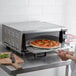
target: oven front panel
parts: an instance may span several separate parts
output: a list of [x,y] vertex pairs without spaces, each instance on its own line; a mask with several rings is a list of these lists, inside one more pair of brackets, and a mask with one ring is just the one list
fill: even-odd
[[48,36],[54,36],[59,37],[59,32],[57,31],[53,32],[45,32],[41,33],[43,32],[39,33],[31,33],[25,34],[25,37],[26,41],[31,40],[38,37],[43,36],[47,37]]
[[[57,48],[52,49],[50,48],[48,49],[44,48],[40,48],[34,47],[30,45],[30,41],[40,39],[48,39],[52,40],[59,41],[59,32],[57,31],[53,32],[49,32],[41,33],[37,33],[25,34],[25,39],[26,43],[25,46],[27,51],[35,54],[39,53],[43,53],[47,52],[56,51],[59,49],[64,49],[64,46],[63,45],[65,44],[61,43],[61,46]],[[65,49],[66,49],[66,48],[65,47]]]

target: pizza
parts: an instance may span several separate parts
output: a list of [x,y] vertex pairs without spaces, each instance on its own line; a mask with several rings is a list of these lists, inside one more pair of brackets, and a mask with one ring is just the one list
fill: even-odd
[[60,46],[60,43],[57,41],[44,39],[40,39],[38,40],[34,40],[30,42],[31,45],[35,47],[42,48],[56,48]]

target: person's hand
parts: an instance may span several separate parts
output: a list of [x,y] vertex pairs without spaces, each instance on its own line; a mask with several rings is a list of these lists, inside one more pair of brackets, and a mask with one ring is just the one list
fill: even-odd
[[63,50],[59,50],[58,53],[59,57],[63,60],[68,60],[68,57],[67,59],[66,54],[71,55],[73,55],[73,52],[71,52]]
[[66,56],[67,52],[63,50],[59,50],[58,53],[59,57],[63,60],[68,60],[68,58],[66,58]]

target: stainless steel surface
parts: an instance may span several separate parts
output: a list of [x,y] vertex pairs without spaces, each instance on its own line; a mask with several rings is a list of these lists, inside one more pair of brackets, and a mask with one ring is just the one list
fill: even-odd
[[[36,59],[30,59],[30,56],[29,58],[25,56],[24,61],[25,61],[22,65],[23,69],[19,70],[17,70],[11,66],[8,66],[0,65],[0,67],[4,70],[9,74],[15,76],[17,75],[15,74],[19,74],[29,72],[40,70],[45,69],[52,68],[56,68],[57,67],[69,65],[71,61],[70,60],[66,61],[62,61],[57,55],[56,53],[55,55],[47,56],[49,57],[44,57]],[[4,52],[9,51],[9,50],[8,50],[2,45],[0,45],[0,53],[1,51]],[[13,50],[10,50],[10,52],[11,51]]]
[[[47,38],[49,35],[50,40],[51,38],[54,39],[60,40],[59,39],[59,32],[62,28],[65,32],[67,29],[66,28],[62,26],[58,26],[58,25],[45,22],[35,21],[27,21],[29,22],[25,22],[13,23],[3,24],[2,29],[2,40],[3,44],[7,46],[20,53],[22,53],[20,52],[26,50],[26,41],[39,36],[45,36],[45,34]],[[54,37],[55,35],[55,38],[52,38],[51,33]]]
[[62,29],[66,30],[66,28],[65,27],[54,24],[48,23],[48,22],[34,21],[26,21],[28,22],[24,22],[12,23],[2,24],[10,28],[17,29],[15,30],[21,31],[25,33],[29,33],[33,32],[31,33],[41,32],[45,32],[52,31],[50,32],[55,31],[60,31]]

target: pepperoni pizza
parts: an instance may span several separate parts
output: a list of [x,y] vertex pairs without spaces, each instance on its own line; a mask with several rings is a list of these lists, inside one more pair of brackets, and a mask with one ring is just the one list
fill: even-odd
[[42,48],[56,48],[60,46],[60,43],[57,41],[44,39],[40,39],[38,40],[34,40],[30,42],[31,45],[35,47]]

